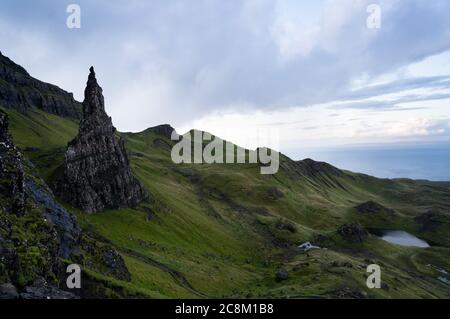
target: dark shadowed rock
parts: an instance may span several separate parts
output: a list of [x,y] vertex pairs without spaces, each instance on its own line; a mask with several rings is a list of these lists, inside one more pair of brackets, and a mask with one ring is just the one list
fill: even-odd
[[[30,168],[15,147],[8,131],[8,123],[6,114],[0,111],[0,202],[3,207],[0,211],[0,277],[7,282],[21,286],[37,276],[54,279],[60,256],[67,258],[76,241],[80,231],[73,217],[54,202],[53,198],[48,193],[48,188],[43,181],[38,185],[32,181],[28,174],[24,177],[24,166]],[[8,298],[17,297],[13,286],[4,283],[1,288],[3,297]],[[69,243],[66,238],[70,228],[73,243]],[[20,282],[18,278],[23,278]]]
[[13,143],[10,135],[8,131],[8,118],[6,114],[0,110],[0,196],[7,205],[6,210],[17,215],[24,215],[24,209],[25,195],[24,190],[24,174],[23,169],[22,156]]
[[148,196],[142,185],[132,174],[123,140],[117,135],[111,119],[105,112],[104,101],[102,90],[96,79],[94,69],[91,67],[86,89],[85,90],[85,99],[83,103],[83,118],[81,122],[78,136],[69,143],[65,156],[63,177],[57,183],[55,191],[61,198],[75,206],[80,208],[89,213],[110,209],[135,206]]
[[279,282],[286,280],[288,278],[289,274],[287,270],[283,268],[279,268],[281,269],[278,269],[275,275],[275,279],[278,283]]
[[109,248],[103,251],[103,261],[109,271],[108,275],[111,275],[119,279],[127,281],[131,281],[131,275],[127,268],[123,259],[115,249]]
[[4,284],[0,284],[0,299],[18,299],[19,297],[18,291],[17,290],[15,286],[10,283],[6,283]]
[[83,253],[73,256],[73,261],[85,268],[94,269],[104,275],[114,277],[121,280],[131,281],[131,274],[127,268],[124,260],[122,257],[110,244],[98,242],[87,236],[83,236],[80,243]]
[[[84,263],[91,265],[90,269],[94,269],[108,276],[110,275],[122,280],[131,280],[131,276],[120,254],[108,245],[98,245],[94,240],[89,253],[85,253],[81,246],[82,234],[74,216],[57,203],[49,187],[39,176],[32,163],[24,160],[14,145],[8,130],[8,119],[6,114],[0,110],[0,299],[66,299],[77,298],[74,294],[61,290],[59,285],[64,285],[67,274],[61,262],[61,257],[68,260],[85,256]],[[19,292],[15,287],[20,287]]]
[[60,289],[54,286],[48,285],[44,278],[39,278],[30,286],[25,287],[24,292],[21,293],[20,296],[21,299],[78,299],[77,296],[69,292]]
[[280,229],[281,230],[286,230],[292,233],[296,233],[297,231],[297,227],[292,222],[282,219],[280,220],[278,220],[276,224],[276,228]]
[[25,188],[27,193],[36,203],[44,208],[45,212],[45,216],[49,223],[55,227],[57,231],[59,239],[59,256],[65,258],[69,258],[72,252],[77,246],[79,242],[81,234],[81,230],[74,216],[56,202],[50,189],[45,184],[41,185],[37,185],[35,181],[30,178],[25,178]]
[[437,208],[432,208],[426,212],[414,218],[415,222],[420,223],[422,231],[431,231],[429,232],[436,231],[440,227],[446,227],[450,226],[450,217]]
[[358,212],[364,214],[378,214],[383,213],[394,214],[395,212],[391,209],[387,208],[380,204],[376,202],[372,201],[367,201],[355,207]]
[[280,199],[284,197],[284,193],[276,187],[275,186],[273,187],[268,188],[267,193],[268,198],[272,200],[276,200]]
[[0,105],[23,112],[36,108],[56,115],[78,119],[81,119],[81,104],[73,99],[73,95],[63,90],[56,86],[37,80],[30,76],[26,70],[9,59],[0,53]]
[[343,288],[337,290],[334,294],[337,299],[367,299],[367,294],[366,292],[353,289],[347,287],[343,287]]
[[341,226],[338,230],[339,235],[348,242],[359,243],[363,242],[368,236],[368,232],[361,225],[357,223],[352,223],[354,224],[346,224]]
[[343,262],[339,261],[336,260],[330,263],[331,267],[338,267],[353,268],[353,264],[351,262],[347,261],[341,261]]

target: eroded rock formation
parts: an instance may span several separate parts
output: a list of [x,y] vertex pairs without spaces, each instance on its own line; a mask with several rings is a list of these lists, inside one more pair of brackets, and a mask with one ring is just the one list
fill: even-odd
[[98,85],[93,67],[91,67],[86,89],[85,90],[85,99],[83,103],[83,117],[81,122],[78,136],[69,143],[65,156],[63,176],[57,184],[56,191],[61,198],[75,206],[80,208],[89,213],[110,209],[125,207],[133,207],[147,197],[146,193],[141,183],[132,175],[123,140],[118,136],[110,118],[105,111],[102,88]]
[[367,231],[363,226],[358,223],[354,223],[350,224],[345,224],[341,226],[338,230],[339,235],[345,240],[349,242],[356,243],[361,243],[365,241],[369,235]]

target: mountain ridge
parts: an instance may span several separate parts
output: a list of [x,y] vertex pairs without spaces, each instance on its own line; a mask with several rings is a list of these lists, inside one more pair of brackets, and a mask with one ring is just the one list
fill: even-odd
[[24,112],[33,108],[37,108],[56,115],[77,119],[81,119],[81,104],[73,98],[73,94],[65,91],[55,85],[43,82],[34,78],[22,67],[14,62],[9,58],[5,56],[0,52],[0,105],[18,110]]
[[[139,133],[118,133],[124,140],[132,171],[151,195],[148,201],[131,208],[111,209],[101,213],[87,214],[58,198],[62,206],[75,215],[86,239],[81,246],[103,262],[91,264],[85,252],[73,260],[82,265],[91,290],[83,296],[112,297],[203,298],[209,297],[272,298],[448,298],[448,287],[437,279],[440,275],[436,269],[450,269],[450,204],[450,189],[437,184],[410,180],[387,180],[341,170],[330,165],[311,160],[295,161],[280,153],[280,171],[273,175],[260,175],[258,163],[234,164],[173,164],[169,151],[175,142],[170,139],[171,126],[158,126]],[[33,163],[37,173],[48,183],[61,172],[67,145],[77,134],[79,127],[75,121],[33,109],[24,114],[8,108],[4,110],[10,115],[11,134],[27,160]],[[404,230],[431,243],[431,248],[423,249],[392,245],[378,237],[375,230]],[[366,266],[373,263],[381,265],[383,270],[383,288],[371,290],[366,287]],[[306,241],[322,248],[305,252],[297,247]],[[119,255],[124,263],[115,270],[108,268]]]

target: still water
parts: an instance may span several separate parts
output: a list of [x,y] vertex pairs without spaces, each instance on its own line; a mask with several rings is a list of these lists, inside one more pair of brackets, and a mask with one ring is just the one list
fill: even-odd
[[429,244],[425,241],[418,238],[411,234],[404,231],[386,231],[382,234],[381,238],[387,242],[403,246],[425,248],[430,247]]

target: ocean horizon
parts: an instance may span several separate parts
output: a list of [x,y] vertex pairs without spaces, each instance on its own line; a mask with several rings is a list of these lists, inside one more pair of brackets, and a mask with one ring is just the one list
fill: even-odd
[[370,175],[381,178],[406,178],[419,180],[442,181],[450,181],[450,142],[440,142],[442,143],[424,144],[411,144],[361,145],[347,146],[291,152],[291,156],[296,159],[311,158],[317,161],[323,161],[342,169]]

